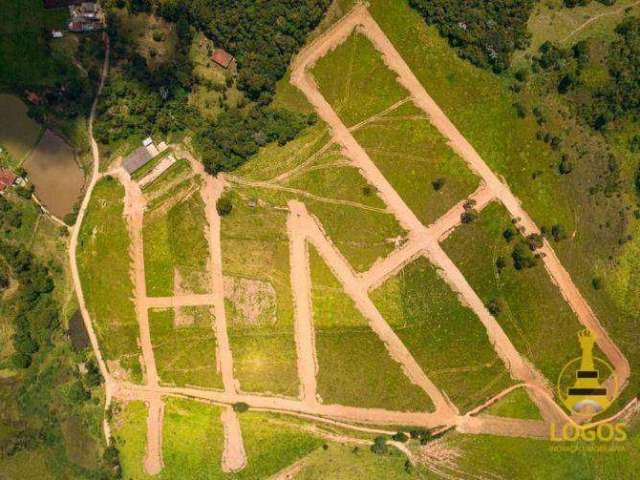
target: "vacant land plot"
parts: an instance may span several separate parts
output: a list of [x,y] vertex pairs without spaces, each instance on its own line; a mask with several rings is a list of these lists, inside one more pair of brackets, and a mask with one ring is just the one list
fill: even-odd
[[[404,240],[405,233],[395,218],[387,211],[385,205],[376,193],[375,188],[368,183],[356,168],[349,166],[348,160],[335,150],[329,150],[299,176],[292,178],[287,185],[312,194],[317,198],[306,198],[300,195],[298,199],[304,202],[309,212],[317,217],[323,229],[332,241],[357,272],[367,270],[377,259],[386,257],[398,245]],[[325,201],[321,199],[329,199],[335,201]]]
[[214,317],[210,307],[180,307],[177,312],[172,309],[154,309],[149,312],[149,319],[153,349],[157,365],[158,373],[162,383],[179,386],[194,386],[210,388],[222,388],[222,381],[217,370],[216,355],[216,341],[213,327]]
[[483,414],[505,417],[538,420],[542,419],[538,409],[529,397],[525,388],[518,388],[485,410]]
[[[293,335],[293,301],[291,292],[289,262],[289,247],[286,229],[286,212],[266,205],[258,205],[254,208],[248,207],[246,199],[233,195],[233,212],[223,218],[221,235],[223,272],[226,277],[254,280],[271,287],[275,293],[275,322],[242,323],[244,316],[239,316],[231,301],[227,300],[227,321],[229,325],[229,338],[234,360],[235,375],[243,391],[270,392],[294,396],[298,394],[295,343]],[[224,292],[229,296],[232,292]]]
[[422,411],[433,410],[433,404],[427,394],[409,380],[404,374],[402,368],[389,354],[385,346],[376,333],[372,331],[367,320],[357,309],[352,299],[343,291],[342,287],[329,269],[313,248],[310,252],[312,289],[313,320],[316,332],[316,346],[319,370],[318,375],[318,392],[324,403],[388,409]]
[[[343,44],[321,59],[312,71],[324,96],[338,113],[347,126],[357,125],[354,129],[354,136],[394,188],[423,223],[429,224],[477,187],[478,181],[465,165],[462,159],[449,148],[446,141],[430,123],[424,112],[416,107],[410,100],[403,104],[393,103],[408,98],[408,92],[396,81],[394,73],[386,67],[380,55],[363,34],[355,33]],[[375,75],[361,78],[360,63],[375,65]],[[375,109],[368,110],[370,96],[376,99]],[[335,71],[345,71],[347,75],[335,75]],[[355,83],[353,92],[347,88],[351,83]],[[338,81],[344,86],[333,85]],[[360,112],[357,118],[352,112]]]
[[[513,248],[522,238],[518,235],[509,242],[503,236],[504,231],[513,227],[511,220],[503,206],[495,203],[487,207],[476,222],[459,227],[442,245],[445,250],[464,275],[486,305],[495,300],[499,302],[501,311],[497,316],[498,321],[517,349],[540,369],[550,382],[555,382],[564,364],[580,354],[577,333],[582,327],[557,288],[552,282],[540,260],[534,268],[515,269],[511,256]],[[507,265],[499,270],[496,264],[500,257]]]
[[145,263],[145,273],[148,296],[168,296],[185,293],[206,293],[210,291],[210,275],[207,269],[209,254],[207,234],[208,226],[204,211],[204,203],[199,193],[196,191],[176,203],[175,197],[168,198],[166,204],[160,204],[153,210],[146,213],[143,231]]
[[115,443],[119,451],[119,456],[123,472],[123,477],[136,480],[153,478],[144,473],[144,459],[146,448],[146,440],[148,407],[141,401],[133,401],[123,404],[116,403],[113,408],[114,413],[112,422],[113,428],[113,435]]
[[12,95],[0,94],[0,111],[3,113],[0,116],[0,146],[7,149],[12,158],[13,162],[9,167],[15,167],[22,161],[35,145],[41,131],[41,127],[27,115],[27,107],[19,98]]
[[438,275],[435,269],[426,258],[421,257],[404,268],[370,295],[383,316],[416,359],[427,375],[452,401],[463,412],[469,410],[489,397],[496,394],[512,383],[508,372],[489,341],[484,327],[472,311],[461,304],[455,294]]
[[366,119],[383,111],[395,103],[407,97],[407,92],[397,83],[394,73],[386,67],[380,55],[366,37],[359,33],[355,33],[333,51],[320,59],[311,71],[322,93],[348,127],[353,126]]
[[63,218],[66,214],[71,213],[74,206],[78,201],[84,184],[84,174],[76,160],[73,149],[59,136],[47,129],[34,151],[28,157],[24,163],[24,167],[28,174],[30,180],[35,187],[35,193],[48,210],[59,218]]
[[450,149],[445,140],[425,116],[424,112],[411,103],[407,103],[396,110],[371,122],[354,132],[354,136],[386,178],[416,215],[425,224],[431,224],[455,204],[473,192],[479,184],[479,179],[472,174],[461,158]]
[[96,184],[79,236],[77,258],[82,286],[88,309],[95,326],[102,350],[109,361],[117,362],[136,379],[140,379],[141,373],[138,357],[140,353],[138,346],[138,325],[134,305],[132,301],[133,289],[130,273],[132,265],[129,253],[130,243],[126,222],[123,216],[123,203],[124,189],[118,181],[111,177],[106,177]]

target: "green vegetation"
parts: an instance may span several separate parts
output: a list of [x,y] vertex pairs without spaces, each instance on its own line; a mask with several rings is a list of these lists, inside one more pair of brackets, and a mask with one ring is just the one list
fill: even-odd
[[318,362],[318,392],[325,404],[339,404],[363,407],[418,411],[433,410],[433,405],[428,395],[410,381],[405,375],[399,363],[392,359],[384,344],[369,325],[367,320],[357,309],[352,299],[345,294],[340,284],[314,249],[310,248],[313,318],[316,334],[315,340]]
[[140,168],[134,172],[130,177],[135,180],[140,180],[153,170],[164,158],[173,153],[173,149],[169,148],[159,154]]
[[[333,51],[317,61],[311,72],[326,100],[331,104],[348,128],[356,125],[372,116],[380,113],[408,96],[407,92],[397,83],[395,74],[385,65],[380,55],[371,43],[363,34],[355,33]],[[349,75],[337,75],[336,72],[347,72]]]
[[553,443],[549,441],[520,438],[512,438],[488,435],[473,435],[453,434],[446,439],[444,448],[456,449],[461,455],[456,459],[457,471],[490,476],[528,480],[543,478],[563,478],[608,479],[633,478],[639,466],[638,461],[638,436],[637,426],[631,428],[629,441],[607,447],[604,443],[568,442]]
[[426,258],[422,257],[408,265],[372,293],[371,297],[380,312],[409,350],[430,379],[441,389],[462,412],[470,410],[487,398],[496,394],[511,384],[509,373],[489,342],[484,326],[470,309],[462,305],[456,295],[438,275],[436,270]]
[[133,287],[130,275],[129,237],[126,222],[123,216],[123,204],[124,188],[112,177],[106,177],[96,184],[79,236],[77,260],[84,294],[88,309],[95,326],[102,350],[108,360],[119,363],[120,368],[126,369],[133,380],[141,379],[141,371],[138,359],[140,352],[137,342],[139,331],[134,305],[132,301]]
[[207,234],[208,226],[204,210],[204,203],[198,191],[182,199],[173,197],[146,213],[145,224],[143,230],[147,295],[152,296],[168,296],[181,293],[206,293],[210,291],[210,281],[207,269],[209,254]]
[[581,326],[574,314],[550,279],[541,262],[537,262],[529,268],[518,270],[508,263],[499,272],[495,262],[499,257],[508,258],[519,240],[506,241],[502,233],[513,225],[503,206],[492,203],[481,213],[477,222],[459,227],[443,244],[443,248],[461,271],[485,304],[499,298],[504,307],[503,311],[496,316],[498,321],[518,351],[530,360],[551,382],[555,381],[566,362],[580,355],[577,333]]
[[180,307],[177,312],[172,309],[154,309],[149,312],[150,333],[159,376],[163,383],[178,386],[185,386],[190,385],[209,388],[222,388],[222,382],[217,370],[216,359],[216,341],[213,327],[214,318],[210,307]]
[[461,57],[480,67],[491,68],[496,72],[504,71],[510,64],[512,53],[517,49],[524,49],[528,44],[530,35],[527,30],[527,22],[535,2],[531,0],[515,2],[508,0],[481,0],[474,3],[473,8],[464,0],[449,1],[443,0],[410,0],[409,2],[425,19],[428,24],[436,26],[441,34],[449,39],[449,43],[454,46]]
[[140,401],[132,401],[122,404],[114,403],[112,416],[113,434],[115,445],[118,449],[124,478],[131,479],[148,479],[152,478],[144,473],[144,458],[146,450],[146,437],[148,409],[144,402]]
[[528,395],[526,388],[518,388],[485,410],[482,414],[487,414],[495,416],[514,418],[540,420],[542,418],[537,408]]
[[[442,136],[430,123],[425,113],[409,101],[398,106],[397,102],[408,97],[408,93],[398,83],[394,74],[384,63],[381,56],[363,34],[355,33],[334,51],[321,58],[312,71],[322,93],[348,126],[359,124],[353,135],[360,143],[382,173],[423,223],[430,224],[460,200],[470,194],[478,186],[478,181],[458,156],[451,150]],[[334,75],[336,71],[348,71],[348,76]]]
[[[223,272],[228,282],[235,279],[248,281],[264,288],[252,289],[255,293],[244,293],[241,287],[239,302],[246,305],[258,305],[258,309],[247,315],[239,315],[240,310],[234,307],[233,298],[226,301],[230,343],[234,358],[235,375],[243,391],[270,392],[293,396],[298,394],[295,342],[293,335],[293,301],[291,292],[289,262],[289,248],[286,225],[286,212],[267,205],[248,206],[248,199],[239,193],[232,195],[233,211],[222,219],[221,230]],[[271,300],[265,302],[255,295],[272,290]],[[276,315],[265,315],[265,308],[273,309]]]

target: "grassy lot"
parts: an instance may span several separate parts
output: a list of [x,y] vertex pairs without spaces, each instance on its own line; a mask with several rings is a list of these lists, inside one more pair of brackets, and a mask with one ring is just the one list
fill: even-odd
[[[372,121],[360,126],[355,130],[354,135],[387,179],[418,217],[426,224],[431,223],[457,202],[472,192],[478,186],[478,180],[466,167],[464,163],[447,145],[445,140],[429,122],[424,112],[408,102]],[[392,71],[385,66],[380,55],[362,34],[356,33],[334,51],[323,57],[312,71],[318,82],[319,88],[347,125],[353,125],[383,111],[395,102],[408,96],[408,92],[398,84]],[[369,77],[362,67],[375,64],[375,73]],[[444,180],[444,185],[438,192],[431,184],[438,179]],[[335,75],[336,71],[346,71],[347,75]]]
[[143,464],[146,448],[146,438],[148,409],[144,402],[140,401],[132,401],[125,404],[116,404],[112,421],[113,435],[115,444],[119,451],[120,461],[122,466],[123,478],[139,480],[153,478],[145,474]]
[[286,230],[286,212],[267,206],[248,207],[246,200],[236,193],[233,197],[233,212],[222,219],[222,233],[221,237],[224,275],[249,280],[255,280],[272,287],[276,298],[275,305],[276,319],[274,323],[246,324],[234,315],[234,310],[227,301],[227,320],[230,326],[229,336],[234,358],[235,375],[244,391],[270,392],[294,396],[298,394],[295,344],[293,334],[293,302],[290,283],[289,248]]
[[207,307],[181,307],[177,313],[172,309],[154,309],[149,312],[151,335],[159,376],[163,383],[171,385],[182,386],[190,385],[211,388],[222,388],[222,381],[217,370],[216,357],[216,342],[213,326],[214,319],[212,311]]
[[387,454],[380,455],[372,453],[367,447],[330,443],[328,450],[320,449],[316,450],[305,458],[302,469],[296,476],[296,480],[359,480],[363,478],[378,479],[389,479],[396,478],[410,480],[433,478],[438,477],[428,475],[421,466],[407,474],[405,470],[406,457],[395,449],[390,447]]
[[591,443],[579,442],[564,442],[558,443],[542,440],[503,437],[487,435],[475,435],[453,434],[445,438],[444,446],[458,451],[460,455],[455,461],[459,472],[468,472],[488,478],[515,478],[525,480],[530,480],[543,478],[556,479],[566,478],[592,480],[633,479],[640,465],[640,445],[637,427],[631,427],[628,441],[616,444],[600,442]]
[[160,162],[164,158],[173,153],[173,148],[168,148],[157,155],[152,159],[141,167],[139,168],[131,174],[131,178],[135,180],[141,179],[153,170]]
[[405,376],[400,365],[391,358],[384,344],[370,327],[367,320],[357,309],[352,299],[345,294],[341,286],[328,267],[311,246],[310,255],[312,287],[313,319],[316,331],[316,345],[319,368],[318,377],[318,393],[326,404],[338,404],[394,410],[413,410],[418,411],[433,410],[431,399]]
[[[317,82],[322,93],[326,99],[334,108],[346,125],[350,127],[384,110],[407,96],[407,92],[396,82],[394,73],[386,67],[381,57],[366,37],[359,33],[349,36],[345,42],[339,46],[335,50],[317,61],[311,72]],[[375,80],[375,88],[371,87]]]
[[9,162],[6,166],[10,168],[15,168],[20,164],[35,145],[43,130],[41,126],[33,120],[27,114],[27,107],[19,98],[12,95],[0,94],[0,109],[3,113],[0,117],[0,147],[7,150],[10,156]]
[[140,352],[137,342],[139,331],[133,301],[133,285],[130,277],[131,261],[129,254],[129,238],[126,223],[123,217],[123,205],[124,189],[118,181],[111,177],[106,177],[96,184],[79,237],[77,259],[84,294],[88,309],[95,326],[102,350],[108,360],[119,362],[120,366],[128,371],[133,379],[140,380],[141,371],[138,359]]
[[[445,140],[426,118],[424,112],[411,103],[406,103],[395,111],[372,122],[357,130],[354,135],[386,178],[416,215],[425,224],[430,224],[455,204],[473,192],[479,184],[479,179],[472,174],[462,159],[449,148]],[[433,182],[440,179],[444,182],[439,191],[434,188]]]
[[208,226],[204,210],[204,203],[199,193],[195,193],[174,204],[175,198],[168,198],[169,205],[159,205],[156,210],[152,210],[147,213],[143,230],[145,262],[145,274],[148,296],[168,296],[181,293],[206,293],[210,291],[210,278],[207,268],[209,254],[207,234]]
[[[477,222],[461,226],[443,243],[443,247],[480,297],[486,304],[498,298],[504,302],[503,312],[496,318],[517,349],[540,369],[551,382],[555,382],[564,364],[580,354],[576,333],[582,328],[577,319],[546,272],[541,261],[535,267],[518,271],[513,267],[510,255],[517,238],[508,243],[501,234],[511,225],[511,219],[502,205],[492,203],[482,212]],[[503,257],[508,265],[499,274],[495,265],[498,257]]]
[[[384,258],[394,250],[396,240],[402,239],[405,233],[393,215],[386,212],[386,206],[377,195],[373,186],[369,185],[356,168],[348,166],[346,159],[337,152],[330,150],[301,175],[290,180],[288,186],[305,191],[322,198],[336,199],[338,203],[332,203],[298,196],[310,213],[317,217],[324,230],[355,270],[360,271],[366,270],[379,258]],[[379,211],[366,210],[367,206]],[[355,205],[340,202],[355,202]]]
[[515,418],[540,420],[542,418],[537,408],[528,395],[526,389],[522,388],[518,388],[510,393],[505,397],[489,407],[482,413],[497,416]]
[[435,269],[426,258],[422,257],[405,267],[372,293],[371,297],[381,313],[413,355],[429,377],[452,401],[462,412],[467,411],[504,389],[512,383],[508,372],[489,341],[484,327],[472,311],[461,304],[456,295],[438,275]]

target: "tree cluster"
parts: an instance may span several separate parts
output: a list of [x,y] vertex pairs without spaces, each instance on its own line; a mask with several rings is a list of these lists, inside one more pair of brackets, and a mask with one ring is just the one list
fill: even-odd
[[410,5],[422,15],[428,24],[436,26],[442,35],[448,38],[449,42],[458,52],[460,56],[483,68],[489,68],[499,73],[509,67],[512,53],[517,49],[524,49],[530,41],[530,35],[527,30],[527,23],[535,2],[531,0],[472,0],[409,0]]

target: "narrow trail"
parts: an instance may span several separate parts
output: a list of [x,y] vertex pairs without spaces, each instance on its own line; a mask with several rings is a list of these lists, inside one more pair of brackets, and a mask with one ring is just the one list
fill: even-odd
[[304,236],[299,233],[302,228],[299,224],[297,215],[290,213],[287,219],[287,228],[290,250],[290,274],[294,304],[295,323],[294,323],[298,372],[300,381],[301,397],[304,402],[313,405],[317,403],[317,382],[316,378],[318,367],[315,345],[315,333],[311,301],[311,281],[308,251]]
[[562,44],[578,33],[583,30],[591,24],[595,22],[601,18],[607,16],[611,16],[618,15],[626,10],[626,9],[636,7],[634,6],[640,5],[640,1],[627,5],[623,6],[611,11],[606,11],[594,16],[590,18],[584,22],[579,26],[573,30],[566,36],[561,40]]
[[[205,181],[201,191],[202,198],[205,205],[205,214],[209,227],[209,265],[208,270],[211,274],[213,308],[215,313],[214,330],[216,338],[218,366],[221,374],[225,393],[234,394],[238,391],[233,372],[233,358],[228,336],[224,295],[224,285],[221,244],[221,220],[216,207],[217,202],[224,190],[224,179],[221,175],[215,179],[206,173],[202,164],[194,159],[191,154],[186,154],[192,169]],[[244,468],[247,463],[246,454],[237,413],[231,408],[227,408],[221,418],[223,422],[225,437],[225,443],[222,459],[222,466],[224,471],[235,471]]]
[[[98,146],[93,135],[93,127],[98,104],[109,70],[110,45],[108,36],[103,33],[103,39],[105,46],[105,52],[99,85],[91,109],[88,125],[88,132],[93,162],[90,180],[80,206],[75,224],[71,229],[71,234],[69,246],[69,259],[73,283],[78,301],[78,308],[81,313],[84,325],[89,337],[92,348],[101,374],[105,381],[105,410],[109,408],[113,381],[106,366],[86,303],[82,288],[77,261],[77,251],[79,235],[94,188],[99,178],[100,155]],[[103,421],[103,429],[107,443],[111,442],[111,431],[106,417]]]
[[146,450],[144,460],[144,467],[146,472],[150,475],[157,475],[163,469],[162,450],[162,443],[164,411],[164,403],[158,395],[148,402],[147,435]]

